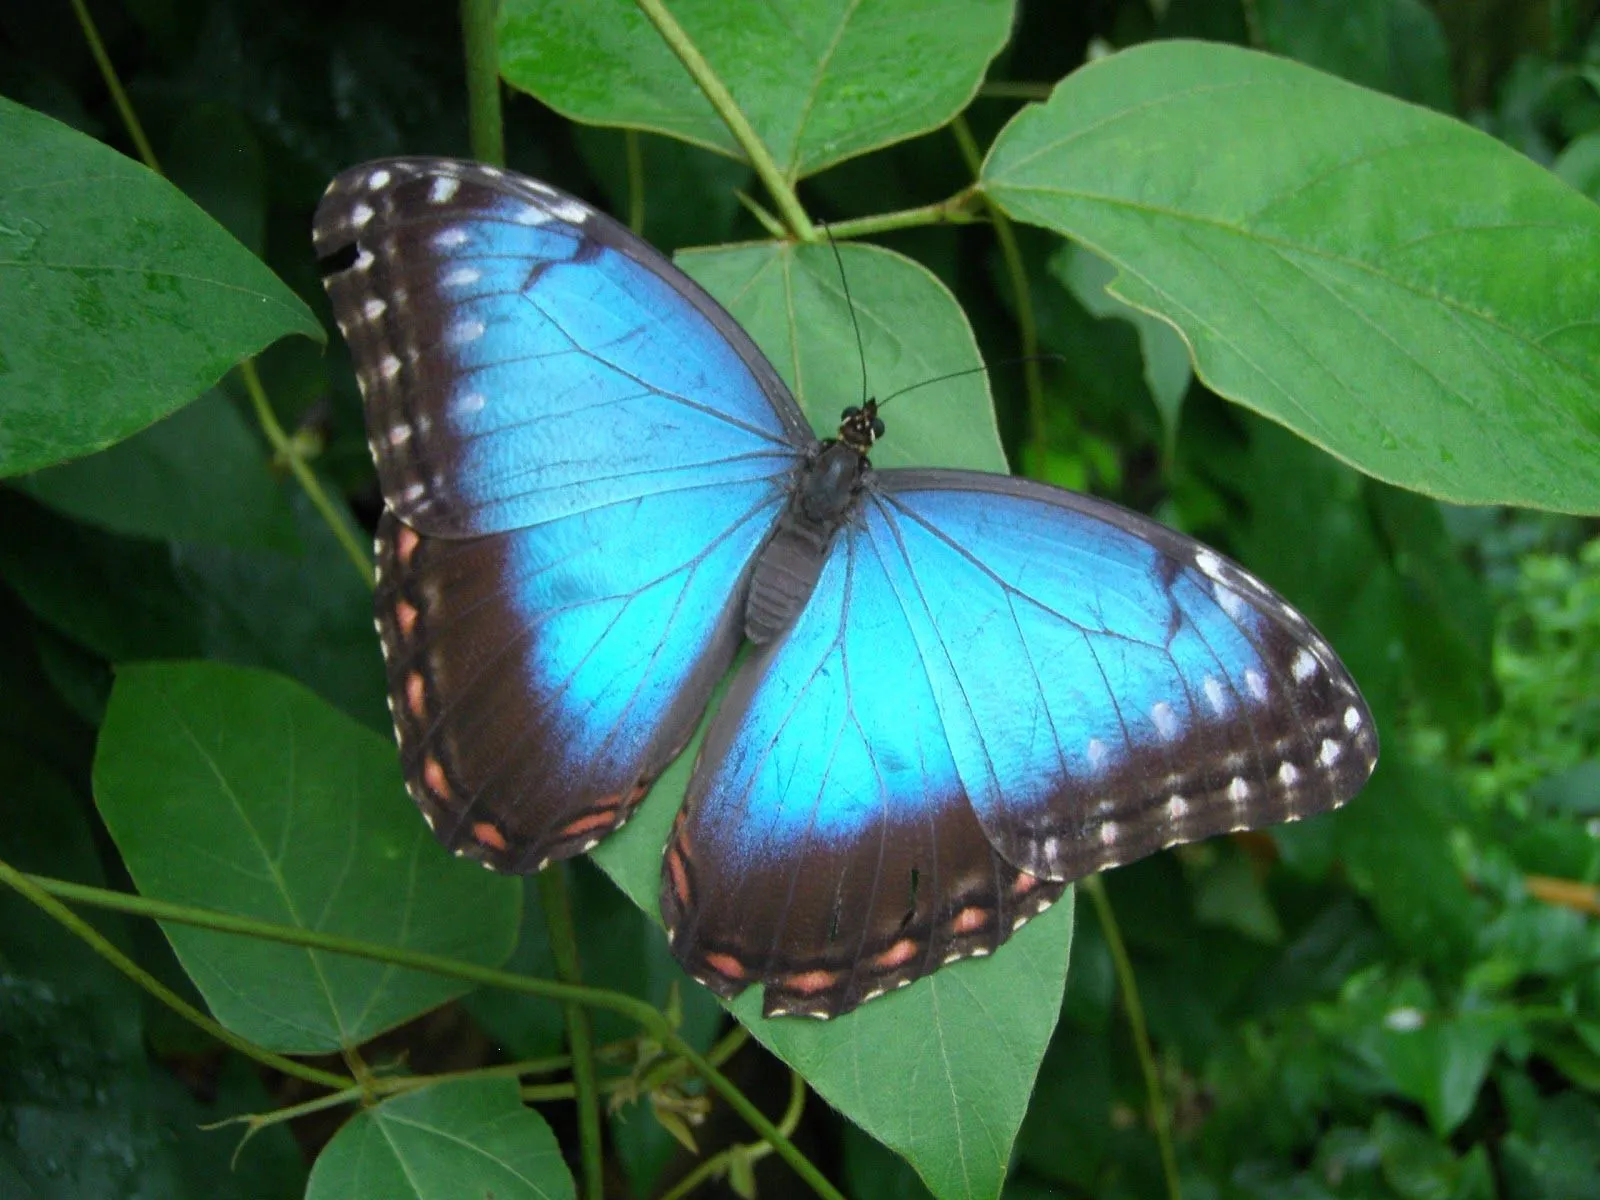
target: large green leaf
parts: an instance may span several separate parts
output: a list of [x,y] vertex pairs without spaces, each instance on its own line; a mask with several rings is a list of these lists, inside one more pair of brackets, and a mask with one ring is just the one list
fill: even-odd
[[570,1200],[576,1192],[556,1139],[541,1116],[521,1104],[514,1080],[480,1079],[446,1082],[416,1090],[361,1111],[342,1128],[317,1159],[306,1192],[306,1200],[456,1200],[463,1197],[492,1197],[496,1200]]
[[0,327],[7,331],[0,353],[0,476],[24,472],[102,449],[178,408],[217,381],[230,367],[288,333],[322,339],[323,331],[309,310],[263,264],[171,185],[136,162],[48,118],[0,98],[0,151],[8,165],[0,191]]
[[[94,768],[95,800],[134,881],[144,896],[496,966],[510,954],[518,925],[519,884],[450,858],[437,844],[405,795],[392,745],[289,681],[266,672],[201,662],[125,666],[119,673],[104,720]],[[354,1045],[469,990],[457,981],[398,970],[384,964],[172,925],[166,931],[180,960],[220,1021],[260,1044],[287,1051],[329,1051]]]
[[[786,176],[793,180],[856,154],[942,126],[968,104],[1012,28],[1011,0],[943,0],[935,14],[921,0],[674,0],[669,10],[722,81]],[[577,121],[655,130],[737,156],[741,153],[725,124],[639,8],[629,0],[595,0],[577,5],[558,0],[504,0],[499,27],[500,66],[505,79]]]
[[983,168],[984,188],[1012,215],[1078,239],[1120,267],[1116,295],[1175,324],[1190,343],[1200,374],[1215,390],[1284,424],[1346,461],[1386,481],[1462,503],[1514,503],[1578,512],[1600,512],[1600,209],[1534,164],[1470,127],[1275,58],[1221,45],[1157,43],[1111,56],[1068,77],[1046,104],[1023,111],[997,139]]

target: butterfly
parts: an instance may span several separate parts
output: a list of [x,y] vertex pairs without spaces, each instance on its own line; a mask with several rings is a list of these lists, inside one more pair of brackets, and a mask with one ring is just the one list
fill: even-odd
[[385,508],[378,526],[376,611],[404,777],[427,821],[444,845],[499,871],[529,872],[585,851],[623,824],[691,737],[743,642],[753,643],[712,718],[661,864],[660,911],[675,955],[688,972],[724,998],[761,983],[765,1015],[835,1016],[962,958],[989,955],[1079,878],[1176,844],[1320,813],[1355,795],[1377,761],[1377,731],[1355,684],[1327,642],[1278,594],[1216,551],[1117,505],[1022,479],[962,470],[873,468],[869,453],[886,428],[873,400],[845,411],[835,437],[819,441],[779,374],[730,315],[659,252],[600,212],[551,186],[481,163],[403,157],[358,165],[335,178],[315,214],[314,239],[334,312],[354,359]]

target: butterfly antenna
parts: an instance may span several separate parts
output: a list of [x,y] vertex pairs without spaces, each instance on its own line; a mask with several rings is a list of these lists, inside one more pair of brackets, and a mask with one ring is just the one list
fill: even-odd
[[854,330],[858,348],[858,356],[861,366],[862,379],[861,386],[861,399],[864,407],[868,398],[868,383],[863,340],[853,301],[850,295],[846,273],[843,266],[841,254],[829,227],[824,223],[822,227],[826,235],[836,261],[840,276],[842,288]]
[[923,380],[894,392],[876,403],[880,410],[892,399],[918,389],[954,379],[986,372],[1003,367],[1019,365],[1031,362],[1065,362],[1064,356],[1055,354],[1040,354],[1004,360],[995,364],[987,364]]

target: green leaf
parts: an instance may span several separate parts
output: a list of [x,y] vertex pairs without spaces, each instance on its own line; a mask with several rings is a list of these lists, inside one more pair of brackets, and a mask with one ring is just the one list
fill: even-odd
[[[114,686],[96,756],[93,779],[99,809],[140,893],[153,898],[495,966],[511,952],[518,919],[519,885],[447,856],[406,799],[393,746],[291,682],[265,672],[200,662],[124,666]],[[367,961],[175,925],[165,929],[181,962],[220,1021],[260,1044],[284,1051],[325,1052],[352,1046],[469,990],[465,984]]]
[[256,437],[225,394],[213,389],[167,418],[100,453],[19,479],[20,488],[59,512],[115,533],[241,547],[297,550],[293,514],[283,482],[272,475],[265,445]]
[[[883,401],[901,389],[928,384],[892,401],[882,415],[888,432],[873,450],[876,466],[947,466],[996,471],[1006,470],[981,355],[959,304],[938,279],[916,262],[883,248],[854,244],[839,245],[839,262],[827,246],[798,246],[788,243],[693,251],[678,255],[678,265],[716,296],[765,351],[821,436],[835,436],[843,408],[863,402],[862,356],[865,352],[867,394]],[[860,328],[863,349],[858,350],[851,309]],[[846,304],[840,261],[852,304]],[[961,371],[975,372],[959,378],[940,379]]]
[[1593,304],[1600,287],[1600,209],[1527,160],[1474,129],[1275,58],[1223,46],[1165,42],[1118,53],[1078,71],[1057,88],[1048,104],[1024,109],[998,137],[982,170],[985,189],[1010,215],[1078,239],[1120,267],[1116,295],[1179,326],[1195,352],[1198,373],[1214,390],[1283,424],[1359,469],[1400,486],[1465,503],[1514,503],[1574,512],[1600,512],[1600,327]]
[[166,181],[122,155],[42,115],[0,98],[0,147],[10,167],[0,191],[0,326],[8,332],[0,360],[0,475],[16,474],[100,450],[175,410],[216,382],[233,365],[289,333],[320,339],[325,335],[308,309],[267,268]]
[[1505,1200],[1545,1200],[1552,1197],[1582,1197],[1600,1194],[1600,1107],[1587,1097],[1569,1092],[1541,1102],[1537,1131],[1525,1136],[1517,1132],[1506,1138],[1503,1149],[1504,1192]]
[[[1007,0],[944,0],[934,20],[920,0],[882,0],[866,7],[853,0],[836,0],[776,6],[752,0],[675,0],[669,10],[728,90],[786,177],[793,180],[857,154],[940,127],[967,106],[1011,30],[1012,4]],[[500,68],[506,80],[576,121],[654,130],[738,157],[743,155],[724,123],[643,13],[629,0],[606,0],[576,5],[556,0],[504,0],[499,23]]]
[[569,1200],[576,1192],[556,1139],[542,1117],[520,1103],[515,1080],[481,1079],[440,1083],[411,1092],[359,1112],[339,1131],[318,1157],[305,1193],[307,1200],[450,1200],[468,1196],[510,1200]]

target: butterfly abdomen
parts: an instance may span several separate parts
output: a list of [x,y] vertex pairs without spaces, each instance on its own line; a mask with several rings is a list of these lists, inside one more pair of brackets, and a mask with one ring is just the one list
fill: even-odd
[[789,504],[756,561],[746,605],[745,631],[748,639],[759,646],[770,642],[787,627],[813,592],[833,540],[858,492],[860,481],[869,464],[859,452],[841,443],[831,443],[806,467]]

